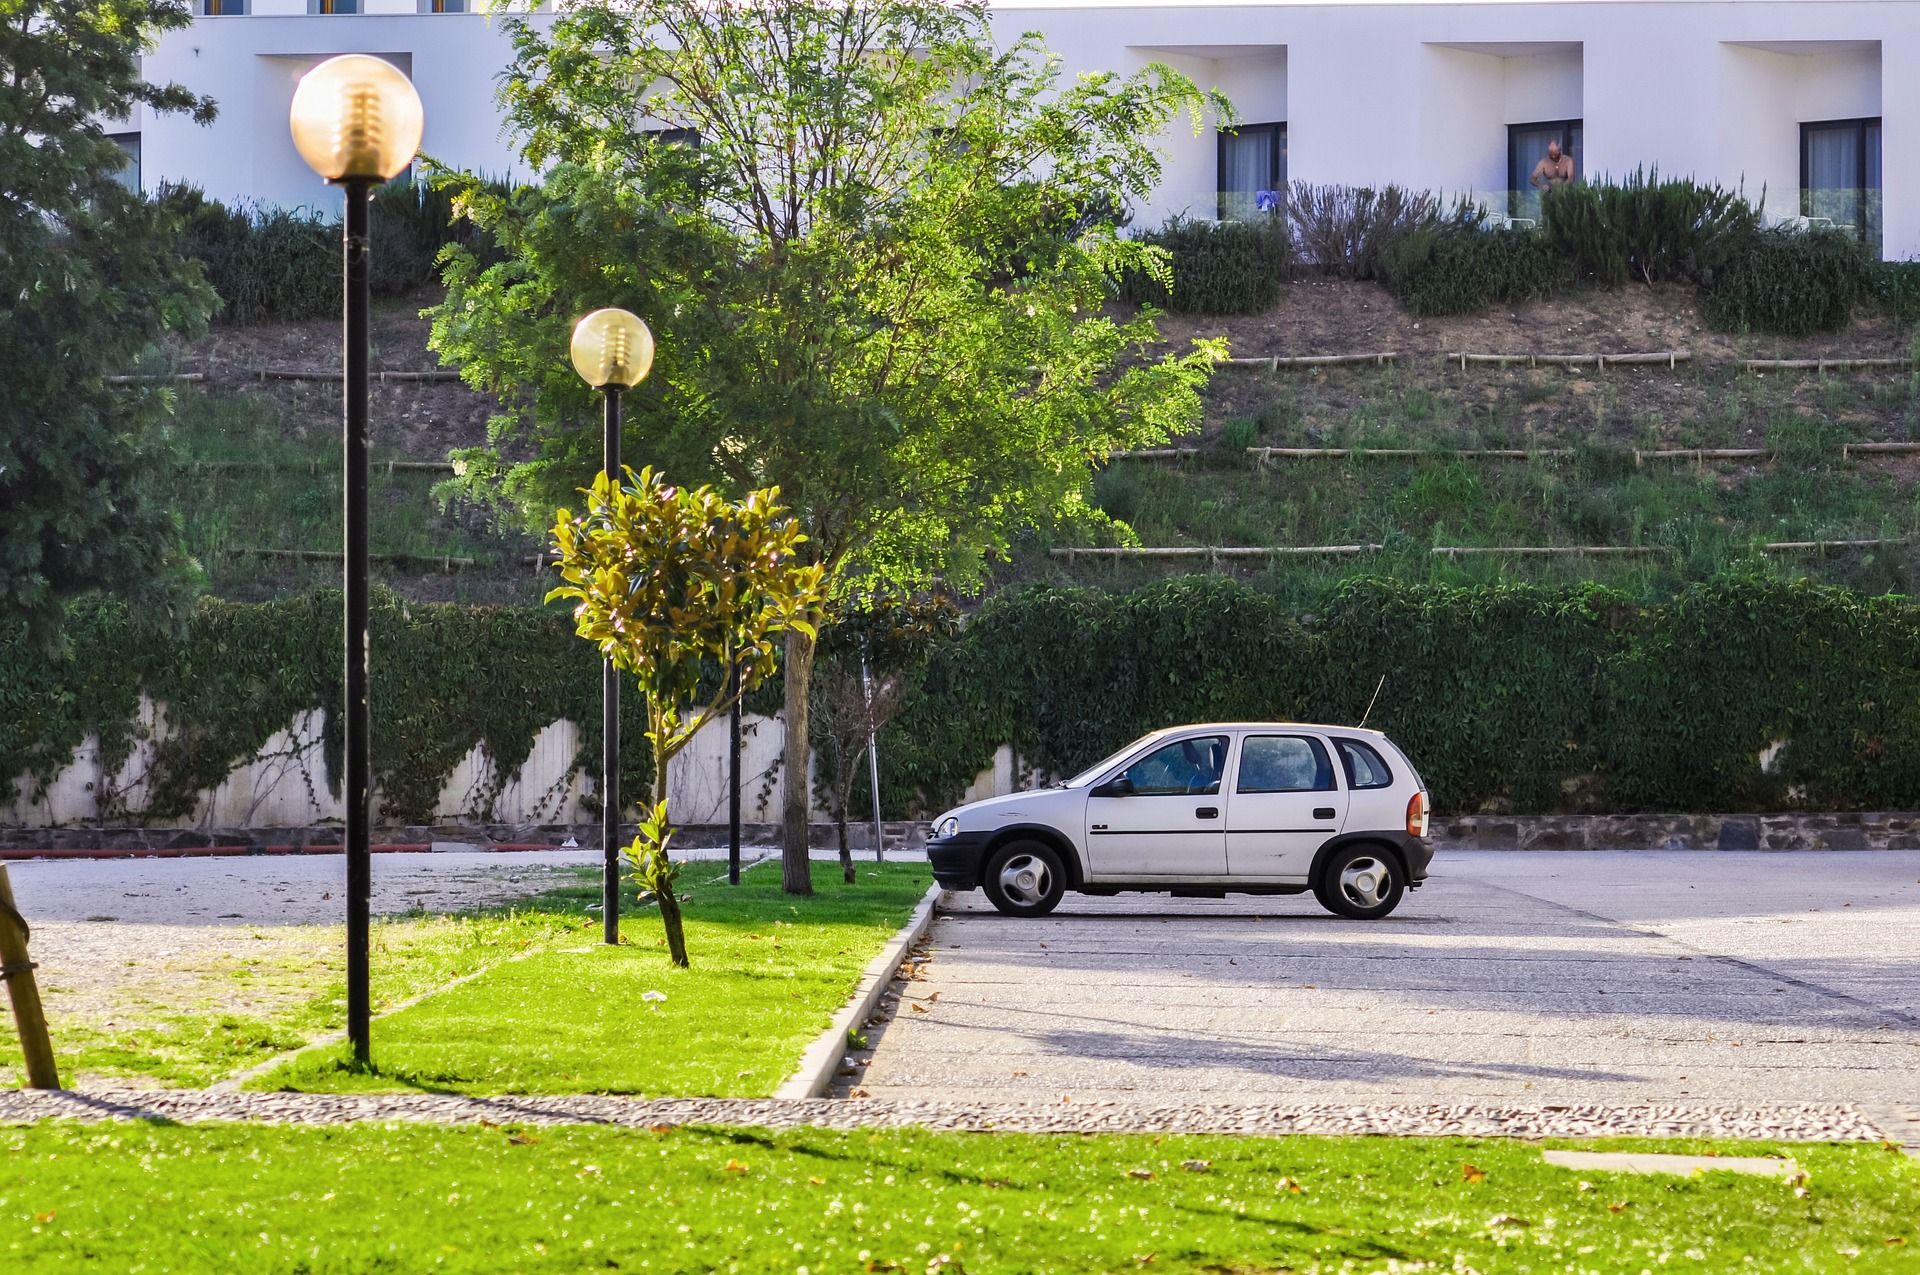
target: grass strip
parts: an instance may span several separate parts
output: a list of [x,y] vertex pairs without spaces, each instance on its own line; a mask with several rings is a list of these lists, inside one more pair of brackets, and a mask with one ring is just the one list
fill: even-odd
[[[1016,1273],[1146,1271],[1270,1272],[1499,1271],[1663,1272],[1911,1270],[1920,1265],[1920,1165],[1885,1148],[1716,1144],[1723,1152],[1791,1154],[1806,1171],[1805,1181],[1711,1173],[1680,1177],[1579,1173],[1544,1165],[1537,1145],[1507,1140],[1295,1137],[972,1135],[907,1130],[864,1132],[359,1125],[328,1128],[48,1124],[0,1130],[0,1266],[10,1271],[527,1271]],[[1636,1148],[1701,1151],[1705,1143],[1635,1143]],[[1556,1145],[1622,1148],[1621,1141]]]
[[[118,995],[109,1003],[69,1014],[61,1009],[59,969],[42,969],[56,1052],[65,1084],[138,1081],[164,1087],[201,1087],[345,1027],[344,926],[233,926],[232,942],[219,950],[173,956],[161,951],[130,964]],[[369,939],[375,1013],[503,959],[578,931],[597,930],[598,921],[584,910],[600,896],[597,870],[568,869],[555,874],[555,886],[511,905],[445,915],[407,914],[376,918]],[[11,1016],[0,1012],[0,1086],[13,1087],[25,1081]]]
[[925,864],[862,865],[856,885],[843,884],[836,864],[815,864],[813,896],[785,896],[774,866],[747,874],[740,886],[696,882],[685,889],[684,912],[692,969],[675,971],[668,962],[657,916],[647,911],[622,917],[622,946],[610,948],[587,937],[509,962],[375,1024],[373,1070],[356,1069],[345,1047],[316,1049],[249,1083],[250,1088],[332,1092],[408,1090],[470,1094],[607,1092],[667,1096],[762,1096],[772,1093],[850,994],[863,968],[905,921],[932,881]]

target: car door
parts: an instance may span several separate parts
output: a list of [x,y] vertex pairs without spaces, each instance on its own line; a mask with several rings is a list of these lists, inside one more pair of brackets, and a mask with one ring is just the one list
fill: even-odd
[[1227,812],[1226,847],[1229,874],[1238,877],[1306,880],[1317,848],[1341,830],[1349,800],[1324,739],[1308,734],[1248,732],[1241,740]]
[[1123,771],[1091,789],[1087,803],[1087,840],[1091,873],[1099,878],[1184,877],[1225,876],[1227,868],[1222,780],[1230,760],[1231,735],[1209,733],[1167,741],[1130,763]]

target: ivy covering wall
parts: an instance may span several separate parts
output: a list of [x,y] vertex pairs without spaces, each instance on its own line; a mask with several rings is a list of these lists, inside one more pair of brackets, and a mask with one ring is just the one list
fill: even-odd
[[[1601,588],[1449,588],[1371,580],[1352,581],[1309,614],[1296,614],[1256,588],[1221,577],[1183,577],[1126,595],[1091,589],[1035,589],[998,596],[930,656],[880,746],[890,815],[931,813],[956,799],[1003,743],[1013,743],[1024,767],[1064,775],[1151,728],[1190,721],[1262,718],[1357,723],[1380,688],[1369,719],[1408,750],[1444,812],[1920,809],[1920,603],[1812,585],[1731,578],[1694,587],[1668,603],[1646,604]],[[181,635],[152,631],[112,600],[77,606],[56,658],[16,637],[0,642],[0,774],[52,778],[87,734],[98,734],[110,764],[132,746],[141,691],[167,706],[168,729],[152,763],[150,817],[179,816],[305,710],[333,705],[340,692],[339,596],[323,593],[258,604],[203,601]],[[597,770],[600,666],[559,609],[410,604],[376,593],[373,627],[374,764],[389,820],[426,822],[446,775],[480,741],[510,768],[527,755],[538,731],[562,717],[581,727],[580,768]],[[644,745],[626,750],[626,783],[639,792],[646,779]],[[626,696],[625,742],[641,741],[634,697]],[[780,688],[769,686],[750,708],[771,712]],[[338,736],[327,739],[328,774],[338,774]]]

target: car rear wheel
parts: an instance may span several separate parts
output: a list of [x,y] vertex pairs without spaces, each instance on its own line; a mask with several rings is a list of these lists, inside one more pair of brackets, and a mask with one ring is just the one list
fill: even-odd
[[1058,852],[1040,841],[1024,840],[1009,843],[991,855],[986,868],[984,886],[986,894],[997,910],[1010,916],[1033,917],[1046,915],[1056,907],[1065,892],[1066,874]]
[[1379,846],[1360,844],[1336,851],[1325,861],[1314,887],[1315,895],[1326,909],[1340,916],[1356,919],[1379,919],[1394,911],[1405,892],[1405,873],[1396,856]]

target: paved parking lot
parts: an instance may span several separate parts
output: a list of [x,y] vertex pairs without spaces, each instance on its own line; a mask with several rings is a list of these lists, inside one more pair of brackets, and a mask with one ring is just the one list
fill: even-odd
[[1878,1109],[1920,1101],[1920,853],[1508,853],[1442,854],[1431,882],[1384,922],[1349,922],[1324,914],[1309,897],[1188,900],[1145,894],[1096,899],[1070,895],[1055,915],[1039,921],[1000,918],[978,894],[956,896],[929,936],[931,955],[855,1082],[873,1097],[1152,1102],[1496,1102],[1837,1104]]

